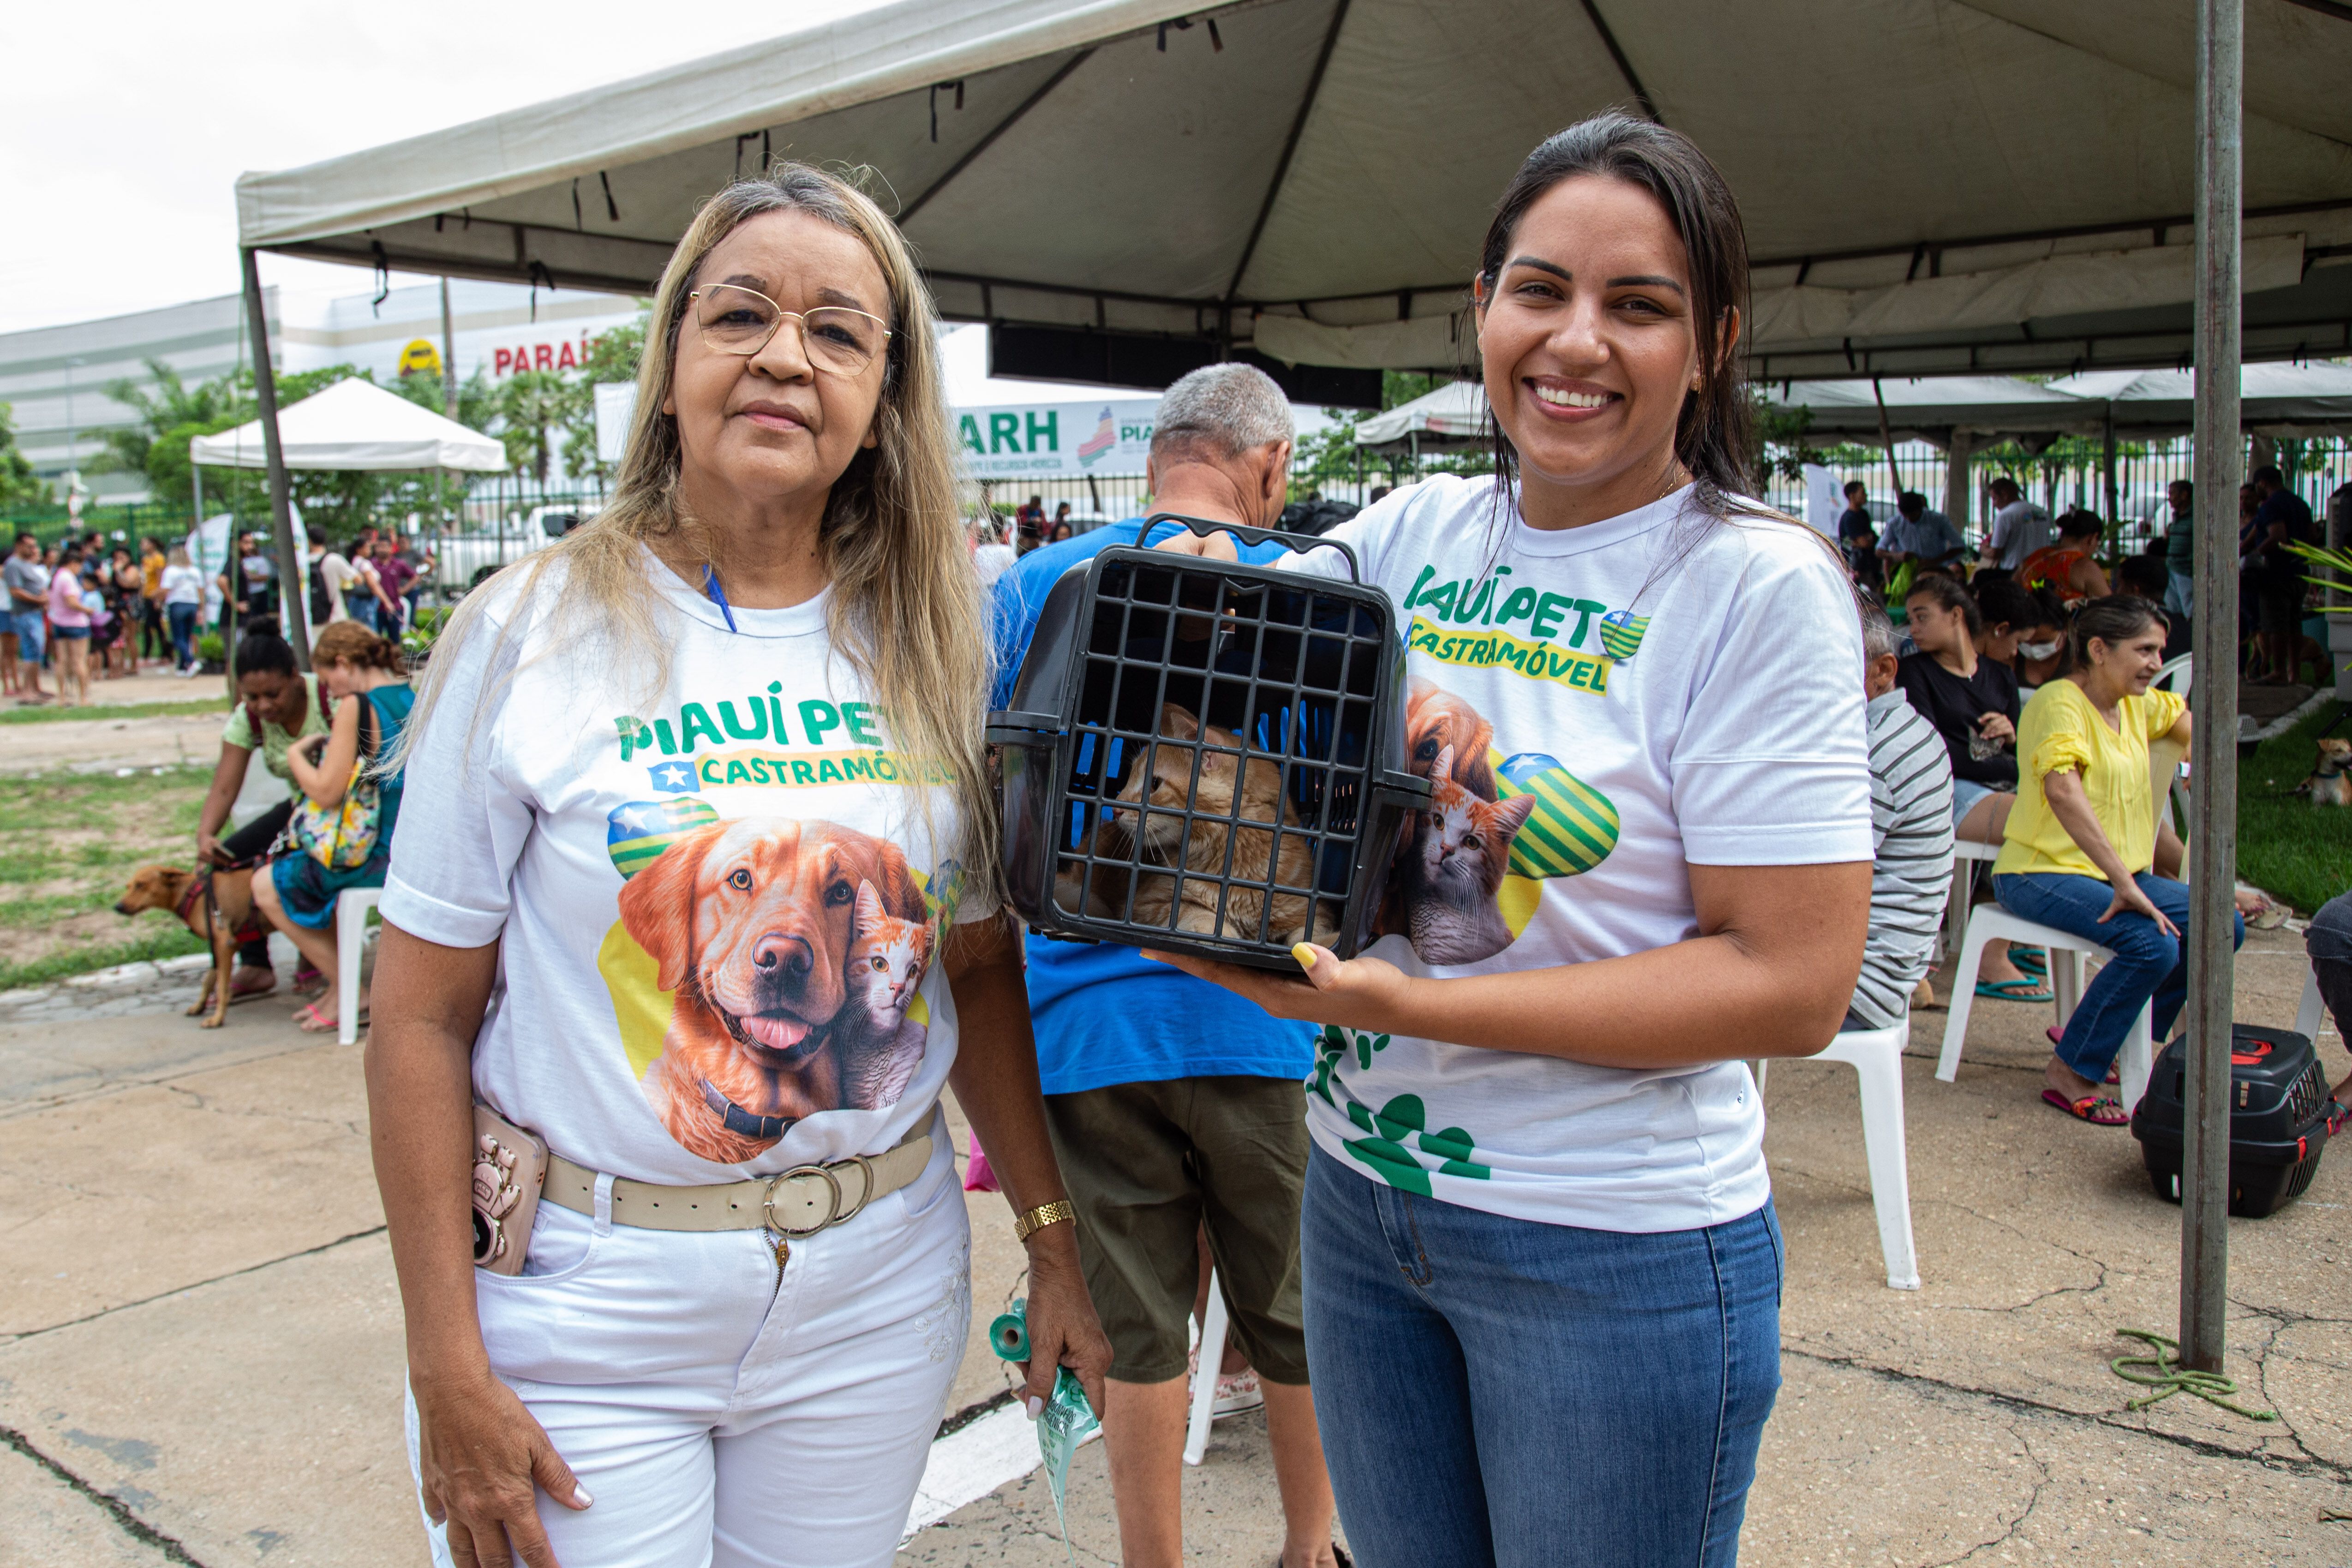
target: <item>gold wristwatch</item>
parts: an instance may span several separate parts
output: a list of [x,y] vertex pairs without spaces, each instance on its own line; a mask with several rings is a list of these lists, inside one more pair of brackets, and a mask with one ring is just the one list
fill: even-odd
[[1075,1220],[1076,1209],[1072,1203],[1066,1199],[1034,1207],[1018,1216],[1015,1222],[1016,1239],[1024,1243],[1036,1230],[1059,1223]]

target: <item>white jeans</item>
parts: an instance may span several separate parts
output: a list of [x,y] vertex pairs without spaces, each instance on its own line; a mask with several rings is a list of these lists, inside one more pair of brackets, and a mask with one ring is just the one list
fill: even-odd
[[[884,1568],[893,1557],[961,1357],[971,1313],[968,1224],[941,1117],[933,1122],[934,1156],[922,1176],[845,1225],[793,1242],[780,1289],[773,1254],[759,1231],[675,1234],[611,1224],[608,1180],[601,1183],[595,1220],[548,1204],[539,1208],[524,1276],[476,1275],[481,1326],[493,1369],[522,1399],[594,1500],[577,1513],[540,1496],[540,1513],[560,1562],[583,1568]],[[426,1521],[435,1563],[451,1563],[442,1530]],[[413,1473],[417,1463],[414,1398],[405,1415]]]

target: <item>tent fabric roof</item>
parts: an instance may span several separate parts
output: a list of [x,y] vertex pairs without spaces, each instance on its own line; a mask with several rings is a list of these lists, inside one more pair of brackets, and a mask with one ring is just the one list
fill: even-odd
[[1482,385],[1475,382],[1458,381],[1443,384],[1426,395],[1357,424],[1355,444],[1365,448],[1383,450],[1405,447],[1415,434],[1425,437],[1419,444],[1423,450],[1445,450],[1484,444],[1488,437],[1487,405]]
[[[436,468],[501,473],[510,465],[501,441],[446,418],[363,378],[348,378],[280,410],[278,423],[287,468],[307,470],[416,470]],[[191,439],[190,460],[199,465],[254,468],[267,466],[265,437],[258,418],[231,430]]]
[[[1755,267],[1748,347],[1762,377],[2038,371],[2180,363],[2189,348],[2193,7],[2117,0],[1600,0],[1567,8],[1543,0],[1259,0],[1187,15],[1183,0],[900,0],[883,8],[594,90],[308,167],[239,180],[240,236],[248,246],[430,272],[644,291],[703,197],[770,155],[869,166],[927,267],[945,315],[1034,330],[1041,353],[1155,335],[1325,365],[1447,369],[1464,363],[1463,293],[1493,201],[1528,149],[1567,122],[1612,105],[1645,106],[1710,151],[1742,201]],[[2254,359],[2352,350],[2352,100],[2336,89],[2352,67],[2352,19],[2292,0],[2246,0],[2246,353]],[[1821,90],[1761,91],[1762,82],[1822,83]]]

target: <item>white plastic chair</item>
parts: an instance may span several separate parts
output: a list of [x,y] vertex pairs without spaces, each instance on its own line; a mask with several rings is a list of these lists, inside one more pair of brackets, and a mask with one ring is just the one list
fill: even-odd
[[1950,892],[1946,908],[1943,936],[1944,956],[1948,960],[1957,956],[1962,942],[1964,929],[1972,902],[1974,879],[1979,864],[1989,865],[2000,855],[2002,846],[1955,837]]
[[1889,1289],[1910,1290],[1920,1289],[1908,1197],[1906,1135],[1901,1061],[1908,1033],[1908,1017],[1888,1028],[1842,1032],[1813,1059],[1845,1063],[1857,1070],[1864,1143],[1873,1200]]
[[366,928],[366,912],[379,905],[381,888],[352,888],[341,892],[336,906],[338,984],[338,1037],[340,1044],[352,1045],[357,1042],[357,1020]]
[[2315,971],[2307,971],[2294,1027],[2297,1032],[2316,1046],[2325,1014],[2323,1003]]
[[[1936,1078],[1948,1083],[1956,1079],[1985,944],[1993,938],[2045,949],[2049,956],[2049,975],[2055,1002],[2057,1025],[2062,1030],[2077,1005],[2084,988],[2086,960],[2112,961],[2112,951],[2064,931],[2023,919],[1996,902],[1978,906],[1969,916],[1959,961],[1954,973],[1949,1008]],[[2136,1106],[2147,1086],[2152,1065],[2150,1009],[2144,1005],[2126,1034],[2121,1056],[2121,1102],[2126,1110]]]
[[1187,1466],[1197,1467],[1202,1462],[1213,1420],[1215,1393],[1228,1331],[1228,1316],[1216,1272],[1213,1267],[1209,1278],[1206,1313],[1202,1331],[1192,1387],[1183,1460]]

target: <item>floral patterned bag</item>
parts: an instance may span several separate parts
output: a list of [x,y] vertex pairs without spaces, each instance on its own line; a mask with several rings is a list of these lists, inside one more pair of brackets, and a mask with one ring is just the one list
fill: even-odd
[[381,810],[380,789],[375,780],[367,774],[367,758],[357,759],[341,801],[334,806],[323,806],[304,797],[297,805],[289,827],[298,847],[330,870],[353,869],[365,865],[377,848]]

